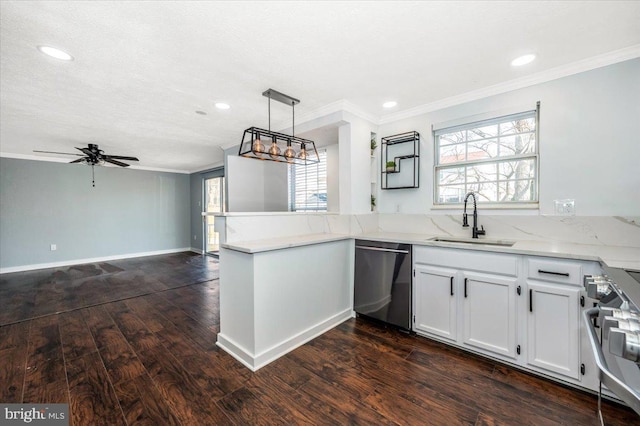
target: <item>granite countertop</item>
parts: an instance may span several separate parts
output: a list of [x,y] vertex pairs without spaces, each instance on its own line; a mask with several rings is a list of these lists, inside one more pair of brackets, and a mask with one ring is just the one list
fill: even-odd
[[[325,233],[313,234],[221,244],[224,248],[251,254],[327,242],[351,239],[361,239],[413,244],[418,245],[518,254],[604,262],[607,266],[612,267],[640,270],[640,248],[632,247],[604,245],[594,245],[552,241],[522,240],[511,240],[513,246],[506,246],[482,244],[471,244],[463,242],[444,242],[431,240],[437,237],[445,237],[440,235],[388,232],[374,232],[376,233],[347,234]],[[489,238],[479,238],[491,242],[496,242]]]

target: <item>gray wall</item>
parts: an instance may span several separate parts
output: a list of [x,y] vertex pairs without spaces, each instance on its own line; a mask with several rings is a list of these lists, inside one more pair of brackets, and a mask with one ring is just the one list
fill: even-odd
[[434,150],[431,125],[512,107],[525,105],[532,109],[537,101],[541,101],[539,153],[540,165],[539,214],[554,214],[554,199],[575,199],[575,209],[578,216],[606,216],[610,215],[633,216],[640,214],[640,173],[639,169],[640,147],[637,128],[640,115],[640,58],[623,62],[525,88],[382,125],[378,128],[378,137],[413,130],[421,133],[420,189],[379,192],[378,210],[383,213],[433,213],[433,164]]
[[[84,259],[177,249],[189,247],[190,215],[189,175],[104,167],[95,167],[96,187],[91,187],[91,168],[87,166],[5,158],[0,158],[0,267],[5,268],[37,264],[63,262]],[[57,251],[50,251],[50,244],[57,244]]]

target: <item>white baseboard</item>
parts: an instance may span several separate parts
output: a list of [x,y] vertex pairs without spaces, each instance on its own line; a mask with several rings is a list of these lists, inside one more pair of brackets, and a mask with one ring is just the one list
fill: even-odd
[[194,252],[198,254],[203,254],[203,251],[202,250],[197,248],[191,247],[188,251]]
[[145,252],[132,253],[119,255],[91,258],[87,258],[56,262],[26,265],[11,267],[0,268],[0,274],[27,271],[41,269],[53,268],[67,266],[116,260],[123,259],[150,256],[175,253],[189,251],[195,251],[191,248],[187,247],[183,248]]
[[216,345],[221,348],[248,368],[254,372],[320,335],[333,328],[352,317],[353,310],[349,308],[287,339],[256,355],[253,354],[237,344],[231,339],[222,333],[218,333]]

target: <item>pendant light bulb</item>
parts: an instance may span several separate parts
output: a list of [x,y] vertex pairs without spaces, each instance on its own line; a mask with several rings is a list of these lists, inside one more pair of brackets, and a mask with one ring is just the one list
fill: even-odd
[[284,152],[284,157],[288,160],[286,161],[291,161],[292,159],[296,157],[296,153],[294,149],[292,148],[290,140],[288,143],[287,141],[287,148]]
[[270,148],[269,149],[269,154],[271,157],[271,158],[275,159],[279,157],[281,153],[281,151],[276,142],[276,138],[272,139],[272,144]]
[[264,145],[261,141],[259,133],[258,133],[254,142],[253,143],[252,147],[252,151],[255,155],[259,157],[266,152],[266,149]]
[[305,146],[305,144],[301,144],[301,150],[297,157],[299,159],[306,160],[307,158],[307,154]]

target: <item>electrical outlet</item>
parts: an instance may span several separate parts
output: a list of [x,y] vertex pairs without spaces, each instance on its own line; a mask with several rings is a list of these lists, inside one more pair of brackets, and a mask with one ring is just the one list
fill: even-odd
[[556,215],[565,216],[575,216],[575,199],[564,199],[562,200],[554,200],[554,209]]
[[55,244],[51,244],[50,247],[50,251],[56,251],[57,249],[57,245]]

